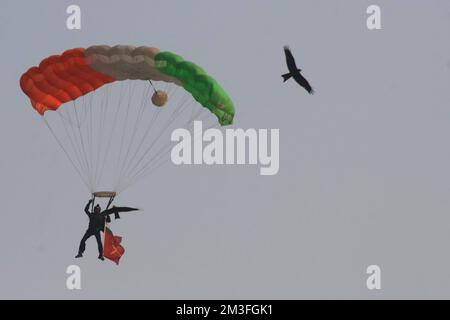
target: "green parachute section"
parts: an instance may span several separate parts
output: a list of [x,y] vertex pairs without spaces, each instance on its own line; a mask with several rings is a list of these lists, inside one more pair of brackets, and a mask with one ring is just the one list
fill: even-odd
[[219,85],[217,81],[210,76],[199,66],[189,61],[184,60],[181,56],[166,51],[158,53],[155,57],[155,64],[157,69],[164,74],[171,76],[177,79],[181,82],[184,89],[191,93],[195,100],[208,109],[217,116],[219,123],[223,126],[232,124],[235,112],[233,102],[223,88]]

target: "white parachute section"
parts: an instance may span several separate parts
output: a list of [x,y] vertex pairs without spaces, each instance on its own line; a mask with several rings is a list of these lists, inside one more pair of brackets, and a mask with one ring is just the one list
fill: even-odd
[[170,139],[172,131],[177,128],[192,130],[193,120],[201,120],[204,128],[220,128],[217,117],[193,99],[191,95],[178,85],[161,81],[152,82],[139,80],[127,80],[111,83],[73,101],[64,104],[56,112],[46,112],[43,118],[55,138],[88,189],[91,194],[105,191],[118,194],[170,161],[170,152],[174,143]]

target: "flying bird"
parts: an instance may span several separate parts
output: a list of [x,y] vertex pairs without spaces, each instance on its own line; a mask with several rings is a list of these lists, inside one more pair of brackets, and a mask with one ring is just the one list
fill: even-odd
[[284,46],[284,50],[286,58],[287,68],[288,66],[289,73],[284,74],[282,75],[284,82],[293,77],[295,81],[307,91],[311,94],[314,94],[314,91],[307,80],[300,74],[302,70],[297,68],[295,60],[288,46]]

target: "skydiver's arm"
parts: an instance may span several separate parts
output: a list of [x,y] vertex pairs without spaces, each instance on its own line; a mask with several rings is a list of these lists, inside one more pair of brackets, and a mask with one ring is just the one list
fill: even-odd
[[112,208],[111,209],[107,209],[101,212],[101,215],[105,217],[106,217],[111,214],[113,213]]
[[113,208],[108,209],[103,211],[101,214],[106,217],[107,217],[108,219],[109,215],[114,214],[117,212],[116,209],[116,208],[114,205]]
[[89,206],[90,206],[92,202],[92,198],[87,204],[84,210],[87,215],[90,216],[90,214],[91,214],[89,210]]

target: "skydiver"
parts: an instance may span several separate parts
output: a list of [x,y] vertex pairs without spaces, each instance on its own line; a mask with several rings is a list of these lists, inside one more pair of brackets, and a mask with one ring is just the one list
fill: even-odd
[[99,254],[98,258],[101,260],[104,260],[103,253],[103,247],[101,239],[101,232],[103,232],[105,227],[105,222],[110,222],[109,214],[114,214],[116,219],[120,219],[119,212],[125,212],[139,210],[135,208],[123,207],[116,207],[114,206],[110,209],[102,211],[100,205],[98,204],[94,207],[94,211],[92,212],[89,211],[89,207],[92,203],[93,199],[90,199],[86,206],[84,210],[87,215],[89,219],[89,223],[88,228],[85,233],[80,242],[78,253],[74,258],[81,258],[85,250],[86,244],[86,240],[92,236],[95,236],[97,243]]

